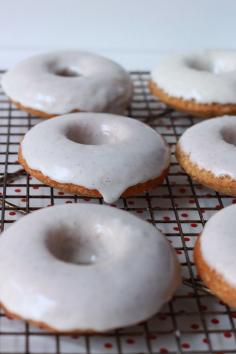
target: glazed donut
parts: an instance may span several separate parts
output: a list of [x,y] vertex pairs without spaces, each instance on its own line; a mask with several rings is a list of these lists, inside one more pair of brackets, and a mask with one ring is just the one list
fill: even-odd
[[227,114],[236,114],[236,51],[208,51],[210,50],[196,53],[177,55],[172,55],[161,62],[151,73],[150,91],[162,101],[171,106],[182,111],[201,117],[212,117]]
[[25,136],[20,146],[19,153],[19,161],[27,172],[46,184],[70,193],[95,197],[103,197],[107,203],[111,203],[118,199],[121,195],[128,196],[143,192],[159,185],[167,174],[170,160],[170,151],[164,139],[155,131],[145,124],[130,118],[108,114],[90,113],[74,113],[43,122],[33,127]]
[[133,90],[131,80],[128,73],[124,69],[114,62],[97,55],[90,53],[78,51],[62,51],[34,56],[21,62],[3,76],[2,83],[3,90],[16,106],[25,111],[43,118],[48,118],[57,115],[78,111],[104,112],[123,113],[131,99]]
[[205,283],[212,291],[217,296],[223,301],[230,306],[236,307],[236,259],[235,255],[236,243],[235,231],[236,227],[236,205],[232,205],[219,211],[210,218],[205,227],[195,246],[194,253],[195,262],[196,264],[198,273]]
[[236,168],[235,164],[236,152],[235,148],[236,140],[236,117],[230,116],[224,116],[204,121],[187,129],[181,137],[177,145],[176,152],[176,156],[179,163],[186,172],[188,174],[194,179],[200,183],[216,191],[230,195],[236,195]]
[[4,309],[13,317],[20,318],[50,331],[63,332],[101,332],[138,323],[155,314],[165,302],[169,301],[180,282],[180,269],[175,253],[169,243],[158,230],[148,223],[127,212],[110,207],[92,204],[73,204],[56,206],[42,209],[26,216],[16,222],[1,235],[0,242],[0,301]]

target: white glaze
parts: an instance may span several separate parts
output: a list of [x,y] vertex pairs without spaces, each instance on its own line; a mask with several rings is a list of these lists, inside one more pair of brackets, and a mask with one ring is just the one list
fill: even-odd
[[[86,330],[104,331],[137,323],[155,314],[163,304],[170,299],[180,282],[179,265],[175,254],[169,243],[158,230],[148,223],[127,212],[106,206],[90,204],[75,204],[73,205],[64,205],[42,209],[22,218],[5,231],[0,238],[0,300],[8,310],[23,318],[45,323],[49,326],[59,331]],[[59,254],[66,262],[58,259]]]
[[236,245],[236,205],[232,205],[219,211],[213,216],[210,219],[206,224],[202,233],[200,240],[200,244],[202,256],[209,266],[222,276],[223,278],[233,286],[236,287],[236,259],[235,255]]
[[[124,69],[114,62],[110,60],[94,54],[80,51],[64,51],[34,56],[21,62],[4,75],[2,81],[2,87],[6,94],[13,100],[22,104],[23,106],[50,114],[62,114],[69,113],[75,110],[86,111],[122,113],[129,103],[132,97],[132,83],[128,73]],[[56,75],[57,72],[66,69],[81,74],[77,77],[67,77]]]
[[151,76],[152,80],[164,91],[170,96],[181,98],[188,100],[194,100],[199,103],[218,103],[223,104],[232,103],[236,103],[236,51],[230,50],[213,51],[207,50],[201,52],[186,54],[172,55],[163,60],[158,66],[153,69]]
[[70,183],[99,191],[106,202],[110,203],[115,201],[127,188],[160,176],[169,164],[170,154],[168,146],[161,135],[143,123],[130,118],[108,114],[90,113],[74,113],[45,121],[32,128],[25,136],[21,145],[22,149],[22,154],[28,165],[32,169],[40,170],[43,174],[60,183]]
[[236,180],[236,145],[236,116],[224,116],[207,120],[197,124],[186,130],[179,140],[179,147],[185,154],[189,155],[189,159],[199,167],[205,170],[210,171],[216,176],[228,176]]

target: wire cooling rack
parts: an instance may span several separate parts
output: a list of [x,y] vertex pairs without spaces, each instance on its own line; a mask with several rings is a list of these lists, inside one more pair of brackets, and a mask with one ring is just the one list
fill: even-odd
[[[131,72],[136,91],[128,115],[145,122],[162,134],[170,145],[172,150],[172,159],[170,172],[162,186],[148,193],[130,198],[121,198],[114,206],[128,211],[152,223],[162,230],[175,248],[182,266],[182,273],[185,280],[173,300],[162,308],[161,312],[147,322],[99,336],[89,335],[84,336],[52,335],[42,330],[31,327],[24,322],[12,320],[0,312],[0,354],[10,353],[43,354],[49,353],[68,354],[126,354],[131,353],[136,354],[193,353],[191,354],[216,353],[221,354],[236,353],[236,313],[214,297],[202,287],[196,274],[192,256],[194,244],[205,222],[218,210],[236,201],[233,197],[222,196],[195,183],[183,172],[175,160],[174,151],[176,142],[185,129],[195,123],[194,119],[168,108],[150,95],[147,84],[150,75],[146,72]],[[14,174],[20,167],[17,162],[18,145],[26,131],[41,120],[15,109],[1,91],[0,94],[0,164],[1,200],[1,231],[25,214],[46,206],[65,203],[104,203],[98,198],[86,198],[70,195],[43,185],[38,181],[24,173]]]

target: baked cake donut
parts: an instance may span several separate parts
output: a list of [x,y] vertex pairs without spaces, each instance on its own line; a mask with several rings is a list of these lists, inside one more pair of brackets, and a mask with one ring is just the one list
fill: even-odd
[[167,174],[170,161],[170,154],[169,147],[160,134],[145,124],[131,118],[101,113],[75,113],[42,122],[27,132],[20,146],[19,153],[19,161],[27,172],[39,180],[48,185],[62,190],[71,193],[93,197],[103,197],[106,203],[112,203],[121,196],[128,196],[143,192],[159,185]]
[[191,114],[196,116],[205,117],[212,117],[227,114],[236,114],[236,51],[231,50],[211,51],[210,50],[195,53],[172,55],[167,58],[154,68],[151,74],[150,89],[152,93],[165,103],[177,109]]
[[235,146],[236,142],[236,117],[232,116],[225,116],[221,117],[210,119],[197,124],[187,129],[181,137],[177,145],[176,152],[176,156],[179,163],[186,172],[188,174],[194,179],[200,183],[216,191],[230,195],[236,195],[236,167],[235,163],[236,157],[236,150]]
[[211,289],[213,293],[217,296],[224,302],[230,306],[236,307],[236,259],[235,255],[236,243],[236,236],[235,232],[236,226],[236,205],[232,205],[219,211],[213,216],[210,219],[206,224],[202,233],[195,245],[194,254],[195,261],[198,273],[207,286]]
[[76,50],[74,51],[64,51],[38,55],[22,61],[4,75],[2,81],[2,87],[6,94],[13,102],[16,106],[25,111],[43,118],[48,118],[57,115],[78,111],[123,113],[132,98],[133,86],[129,75],[121,66],[110,60],[94,54]]
[[170,300],[180,282],[180,268],[174,251],[168,241],[157,228],[129,213],[112,207],[90,204],[73,204],[56,206],[39,210],[28,215],[16,222],[1,235],[0,242],[0,302],[7,313],[16,318],[20,318],[50,331],[61,332],[100,332],[136,324],[148,318],[156,313],[164,303]]

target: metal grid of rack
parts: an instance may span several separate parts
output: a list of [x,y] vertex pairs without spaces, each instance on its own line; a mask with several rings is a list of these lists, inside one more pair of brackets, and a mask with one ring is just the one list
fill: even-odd
[[[233,197],[222,196],[195,183],[182,171],[175,159],[174,153],[176,141],[186,128],[199,121],[168,108],[150,95],[147,85],[149,77],[148,72],[131,72],[135,88],[133,100],[127,114],[148,124],[162,134],[170,145],[172,150],[172,159],[170,173],[161,187],[142,195],[119,200],[114,206],[129,211],[152,223],[166,234],[166,236],[175,248],[182,266],[182,273],[185,280],[172,301],[162,308],[161,312],[147,322],[99,336],[91,335],[82,336],[54,335],[32,327],[21,321],[16,321],[6,317],[2,311],[0,314],[0,354],[32,353],[91,354],[95,353],[99,354],[142,354],[186,353],[199,354],[216,353],[221,354],[236,353],[236,313],[210,294],[201,284],[196,275],[192,257],[194,243],[206,221],[218,210],[236,201]],[[19,142],[30,127],[38,123],[39,119],[14,108],[4,94],[0,91],[0,150],[1,212],[1,231],[10,226],[12,222],[37,209],[51,205],[65,203],[104,203],[100,198],[87,198],[65,194],[42,184],[23,172],[16,173],[20,168],[17,162],[17,153]]]

